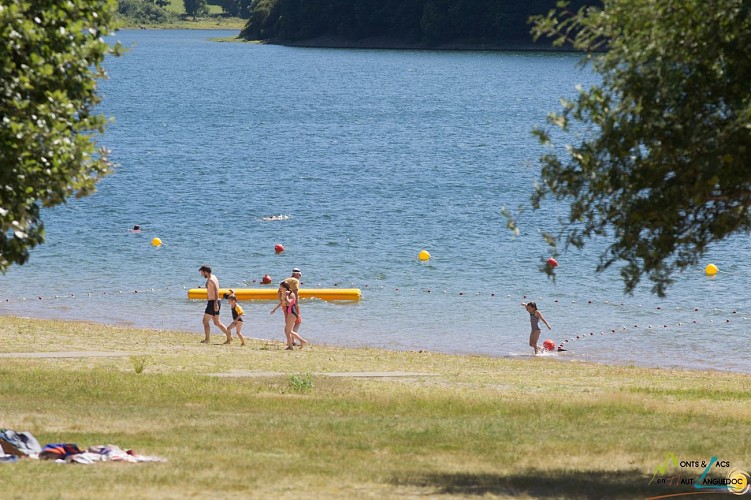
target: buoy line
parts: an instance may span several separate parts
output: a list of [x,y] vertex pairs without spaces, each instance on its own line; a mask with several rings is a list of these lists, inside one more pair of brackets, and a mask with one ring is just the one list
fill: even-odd
[[[613,328],[577,334],[561,340],[551,351],[565,352],[575,342],[591,337],[638,331],[660,332],[681,327],[709,324],[716,326],[749,320],[748,316],[739,314],[737,310],[722,310],[718,308],[702,309],[698,307],[682,306],[667,307],[655,306],[653,310],[657,315],[670,311],[676,312],[703,313],[709,311],[719,317],[700,320],[692,319],[675,323],[658,322],[656,317],[652,318],[654,324],[638,324],[620,325]],[[546,308],[554,308],[558,306],[582,305],[582,307],[607,305],[617,307],[628,307],[624,302],[605,300],[579,299],[563,300],[525,295],[517,296],[493,292],[475,292],[471,293],[455,290],[424,288],[408,288],[392,287],[378,284],[374,286],[366,284],[361,285],[365,296],[368,290],[391,291],[397,294],[419,293],[424,294],[440,293],[453,295],[467,300],[478,297],[485,300],[489,297],[508,300],[514,302],[534,299]],[[32,295],[14,298],[0,298],[0,302],[6,303],[51,300],[74,300],[78,298],[90,298],[94,296],[142,295],[157,293],[184,293],[191,289],[186,286],[175,285],[161,288],[147,288],[131,290],[106,290],[64,294],[46,295]],[[333,288],[342,287],[342,282],[336,282],[329,286]],[[245,281],[232,287],[247,286],[250,281]],[[640,304],[633,304],[644,312],[645,308]],[[259,279],[251,282],[258,283]]]
[[[645,311],[646,307],[639,304],[628,305],[624,302],[599,299],[574,299],[566,300],[540,296],[524,295],[518,295],[496,292],[466,292],[462,290],[436,289],[427,287],[415,288],[393,287],[379,284],[375,285],[335,282],[329,285],[320,283],[312,285],[301,281],[301,289],[330,288],[360,288],[365,296],[368,291],[386,292],[391,291],[397,294],[407,294],[411,293],[451,295],[468,299],[477,297],[485,299],[489,298],[506,299],[512,302],[535,300],[541,307],[550,308],[561,306],[580,305],[591,306],[607,305],[613,307],[635,307]],[[121,289],[103,290],[72,293],[64,293],[52,295],[42,294],[30,294],[19,297],[0,297],[0,302],[16,302],[34,300],[53,300],[70,299],[100,295],[132,295],[154,293],[183,293],[191,289],[202,289],[202,286],[172,285],[158,288]],[[664,311],[690,311],[697,312],[708,310],[693,306],[675,306],[671,307],[655,306],[653,310],[657,313]],[[262,285],[261,280],[254,279],[231,284],[226,287],[235,289],[246,287],[251,284]],[[718,314],[737,314],[737,310],[733,309],[724,310],[715,307],[710,310]],[[268,289],[276,290],[276,284],[268,284]]]
[[[681,321],[677,323],[662,323],[642,325],[636,324],[629,326],[620,325],[614,328],[583,333],[566,338],[558,343],[556,347],[558,351],[564,351],[574,342],[599,335],[616,334],[620,332],[641,330],[650,331],[661,331],[666,329],[693,325],[708,324],[716,325],[748,320],[748,316],[737,316],[737,310],[723,311],[714,307],[711,312],[727,317],[720,319]],[[171,293],[180,290],[184,293],[190,288],[176,285],[171,287],[138,289],[126,291],[122,290],[111,290],[95,291],[76,294],[34,295],[17,298],[4,298],[5,303],[50,300],[57,300],[74,299],[82,297],[88,298],[98,295],[106,296],[147,294],[152,293]],[[550,300],[540,296],[537,300],[547,308],[559,305],[580,304],[597,306],[605,304],[617,307],[627,307],[623,302],[604,300],[573,300],[567,301],[559,299]],[[444,294],[452,294],[458,297],[470,298],[475,297],[496,297],[503,298],[503,294],[497,293],[467,293],[460,291],[440,290]],[[435,293],[432,288],[392,288],[395,293]],[[516,297],[510,294],[505,294],[505,298],[511,301],[526,300],[532,298],[527,295]],[[699,312],[701,308],[676,306],[673,311],[686,311]],[[390,288],[383,285],[373,287],[366,284],[362,287],[365,291],[377,289],[384,290]],[[668,309],[657,305],[653,310],[658,314]],[[336,282],[332,287],[338,287],[342,283]],[[636,307],[644,309],[638,303]]]
[[[27,296],[0,299],[0,302],[8,303],[13,302],[39,301],[46,300],[51,300],[74,299],[84,297],[88,298],[99,295],[136,295],[140,294],[168,292],[177,289],[177,285],[170,287],[136,289],[132,290],[105,290],[74,293],[67,293],[51,295],[39,294],[31,294]],[[180,289],[187,290],[187,287],[180,287]]]
[[[608,331],[601,330],[598,335],[615,334],[622,332],[632,331],[641,329],[643,331],[647,330],[660,331],[664,331],[668,329],[679,327],[689,327],[692,325],[711,324],[716,325],[729,324],[733,322],[729,317],[724,319],[716,321],[713,318],[708,321],[701,322],[697,320],[686,321],[682,321],[672,324],[653,325],[649,324],[645,327],[640,327],[637,323],[630,327],[622,325],[617,328],[613,328]],[[566,344],[581,340],[595,336],[595,332],[592,331],[565,339],[557,345],[557,351],[565,351]],[[748,316],[742,316],[734,319],[737,321],[744,321],[748,320]],[[733,316],[737,314],[737,311],[732,311]],[[698,309],[693,310],[698,311]]]

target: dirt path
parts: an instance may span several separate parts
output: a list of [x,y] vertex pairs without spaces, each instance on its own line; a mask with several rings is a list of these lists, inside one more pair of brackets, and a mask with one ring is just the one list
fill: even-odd
[[126,352],[112,352],[90,351],[78,351],[76,352],[28,352],[24,353],[20,352],[12,353],[0,353],[0,358],[74,358],[97,357],[120,357],[136,355],[140,353]]
[[[437,376],[437,374],[427,373],[407,372],[399,371],[377,372],[367,371],[369,372],[317,372],[310,374],[316,376],[339,377],[372,378],[387,378],[416,377]],[[284,376],[289,374],[280,372],[258,371],[235,370],[224,373],[216,373],[211,375],[218,377],[267,377]]]

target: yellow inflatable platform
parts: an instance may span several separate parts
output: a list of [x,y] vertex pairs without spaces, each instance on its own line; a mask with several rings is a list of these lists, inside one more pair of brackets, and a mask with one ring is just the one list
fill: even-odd
[[[361,297],[361,290],[356,288],[328,289],[305,289],[301,288],[299,291],[299,298],[317,298],[332,301],[359,301]],[[255,289],[244,288],[234,289],[235,294],[238,300],[278,300],[277,287],[273,288]],[[204,288],[194,288],[188,290],[188,299],[207,299],[207,290]],[[218,290],[221,298],[225,293],[229,293],[229,289],[222,288]]]

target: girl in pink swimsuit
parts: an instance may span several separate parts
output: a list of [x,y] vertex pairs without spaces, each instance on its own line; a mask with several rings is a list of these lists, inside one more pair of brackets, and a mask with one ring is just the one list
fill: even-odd
[[287,346],[285,350],[292,350],[296,338],[299,342],[302,349],[308,342],[297,334],[294,330],[295,325],[299,318],[299,310],[297,304],[298,299],[296,293],[292,291],[290,285],[283,280],[280,284],[281,297],[282,301],[271,311],[272,315],[278,308],[282,307],[284,312],[285,320],[285,334]]

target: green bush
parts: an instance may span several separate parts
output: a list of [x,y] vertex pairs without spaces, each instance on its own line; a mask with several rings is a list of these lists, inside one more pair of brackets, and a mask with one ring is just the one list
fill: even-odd
[[291,389],[297,392],[304,392],[310,390],[314,387],[312,376],[309,372],[305,374],[295,374],[291,375],[289,384]]

